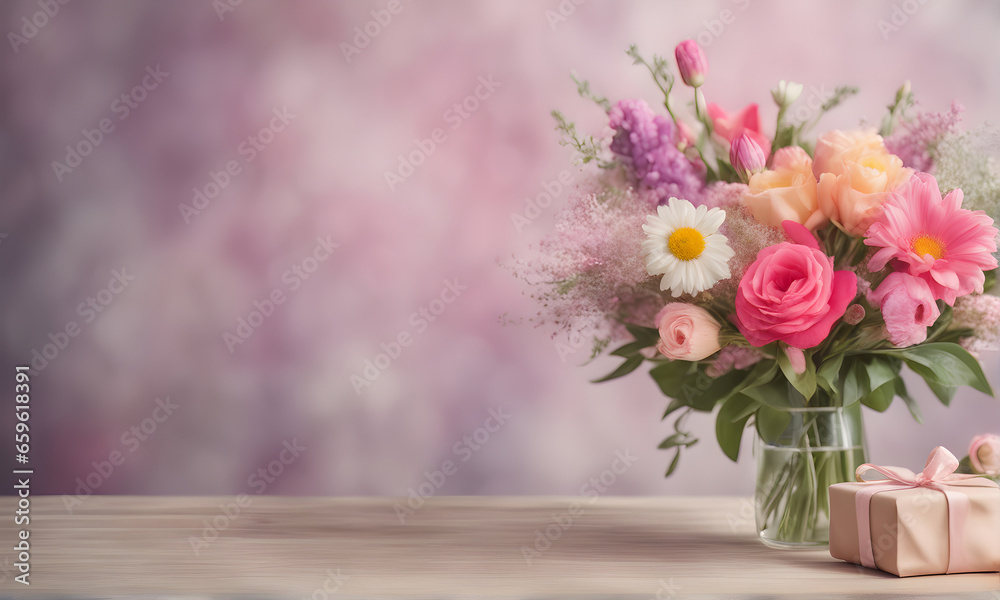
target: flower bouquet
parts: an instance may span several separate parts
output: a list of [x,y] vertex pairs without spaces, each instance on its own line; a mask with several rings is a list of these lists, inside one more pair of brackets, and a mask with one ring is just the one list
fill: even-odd
[[879,126],[811,135],[820,118],[858,90],[849,86],[795,108],[803,86],[782,81],[770,92],[778,112],[773,133],[765,133],[756,103],[732,113],[706,100],[704,89],[708,68],[703,51],[690,39],[675,47],[677,70],[692,99],[686,107],[676,103],[675,78],[667,59],[645,60],[634,46],[627,53],[649,72],[662,94],[663,115],[642,100],[627,99],[612,103],[574,75],[581,96],[594,101],[607,115],[608,129],[600,136],[583,136],[559,111],[552,112],[564,144],[574,147],[583,172],[554,232],[541,241],[538,252],[514,266],[543,307],[534,321],[551,323],[573,336],[593,337],[593,357],[615,342],[624,343],[609,353],[624,362],[600,382],[618,378],[649,364],[651,377],[670,400],[662,419],[673,418],[673,432],[659,446],[674,453],[666,474],[675,472],[682,452],[698,442],[684,424],[692,412],[715,413],[716,435],[724,454],[736,461],[745,427],[755,428],[758,473],[755,503],[761,540],[776,548],[827,543],[828,485],[853,479],[855,468],[866,460],[860,407],[884,412],[898,396],[919,422],[920,412],[900,374],[904,365],[920,376],[946,406],[961,385],[992,393],[974,353],[997,342],[1000,299],[983,293],[995,283],[998,230],[989,214],[999,213],[1000,181],[982,144],[983,134],[960,131],[960,105],[943,114],[917,111],[909,83],[901,86]]

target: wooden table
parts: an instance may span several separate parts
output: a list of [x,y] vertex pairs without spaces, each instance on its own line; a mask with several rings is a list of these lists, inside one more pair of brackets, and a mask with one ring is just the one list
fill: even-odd
[[[360,498],[245,497],[241,507],[234,497],[93,497],[68,514],[60,497],[32,497],[30,588],[13,582],[14,519],[3,516],[0,532],[0,596],[78,595],[97,597],[161,594],[169,596],[287,598],[421,597],[602,598],[670,599],[816,595],[912,598],[917,595],[955,596],[1000,600],[1000,573],[900,578],[833,560],[826,551],[775,551],[756,541],[750,500],[737,498],[599,498],[591,503],[568,497],[439,497],[399,519],[396,508],[406,506],[406,499]],[[14,498],[0,498],[2,514],[14,515]]]

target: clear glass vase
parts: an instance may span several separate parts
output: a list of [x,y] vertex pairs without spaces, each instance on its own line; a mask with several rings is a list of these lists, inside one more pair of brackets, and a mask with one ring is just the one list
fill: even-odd
[[758,433],[754,449],[757,462],[755,502],[756,525],[761,540],[767,546],[780,549],[813,548],[829,544],[829,505],[828,488],[832,484],[855,480],[855,469],[866,461],[867,451],[862,419],[861,402],[848,407],[786,408],[790,417],[787,427],[772,440],[763,440]]

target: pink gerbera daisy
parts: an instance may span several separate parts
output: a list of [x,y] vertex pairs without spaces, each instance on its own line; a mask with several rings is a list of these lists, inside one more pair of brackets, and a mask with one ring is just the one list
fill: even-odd
[[997,251],[996,239],[998,231],[992,218],[982,211],[972,211],[961,208],[963,194],[960,189],[953,190],[942,199],[936,179],[927,173],[916,173],[905,186],[885,202],[883,215],[867,230],[865,244],[881,248],[870,260],[869,269],[874,272],[882,269],[892,259],[897,271],[903,270],[926,281],[936,299],[943,299],[951,306],[959,296],[983,291],[984,271],[996,268],[998,264],[992,253]]

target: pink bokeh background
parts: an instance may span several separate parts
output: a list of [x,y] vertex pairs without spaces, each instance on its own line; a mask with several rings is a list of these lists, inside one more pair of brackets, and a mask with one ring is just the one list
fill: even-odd
[[[806,84],[804,99],[843,84],[859,85],[862,92],[826,118],[821,129],[878,122],[899,83],[908,78],[924,109],[945,110],[955,98],[964,103],[967,127],[995,120],[1000,87],[1000,7],[982,2],[584,2],[406,2],[349,61],[344,49],[390,2],[244,2],[220,16],[212,2],[98,1],[67,4],[19,48],[4,47],[0,61],[4,198],[0,210],[2,357],[11,371],[74,321],[81,329],[33,378],[31,459],[38,493],[73,493],[90,476],[94,493],[213,494],[407,495],[450,459],[457,467],[435,494],[574,494],[626,450],[637,458],[609,489],[614,494],[752,494],[754,471],[748,434],[738,466],[727,460],[714,442],[714,418],[694,416],[690,424],[704,440],[686,454],[675,477],[662,479],[670,456],[655,449],[670,427],[658,420],[667,401],[645,373],[598,386],[586,382],[615,366],[606,357],[586,365],[586,347],[563,357],[548,331],[523,322],[538,310],[504,265],[550,231],[567,190],[519,232],[511,219],[571,167],[568,151],[558,145],[549,111],[558,107],[586,133],[602,134],[606,121],[596,106],[578,97],[568,74],[574,69],[611,100],[636,96],[660,102],[654,83],[623,52],[634,41],[645,54],[671,55],[675,42],[694,37],[704,44],[711,66],[705,89],[708,99],[732,109],[756,100],[768,124],[776,115],[767,91],[783,78]],[[940,443],[963,455],[973,434],[1000,430],[1000,401],[964,389],[947,410],[914,380],[926,425],[915,424],[900,401],[884,414],[866,414],[871,460],[916,467]],[[106,117],[115,127],[61,182],[52,167]],[[445,136],[414,172],[390,189],[385,175],[439,127]],[[122,120],[114,102],[158,66],[168,74]],[[410,343],[360,392],[351,380],[402,334]],[[240,344],[224,338],[277,290],[284,299]],[[32,0],[0,6],[3,32],[16,31],[41,8]],[[195,189],[207,190],[233,160],[227,184],[187,223],[178,204],[192,205]],[[281,458],[286,442],[305,446],[263,488],[252,477]],[[90,323],[77,308],[91,296],[111,300]],[[122,267],[135,278],[118,294],[100,293]],[[984,370],[1000,386],[997,354],[984,355]],[[243,145],[255,135],[268,140],[249,161]],[[261,132],[283,108],[290,115],[280,131]],[[123,458],[107,475],[92,476],[115,451]],[[315,253],[318,237],[338,245],[323,261]],[[12,402],[0,417],[4,433],[13,429]],[[509,415],[499,427],[487,421],[491,408]],[[497,82],[470,101],[482,79]],[[177,409],[156,409],[167,396]],[[310,276],[285,275],[296,265]],[[453,106],[465,102],[465,118]]]

